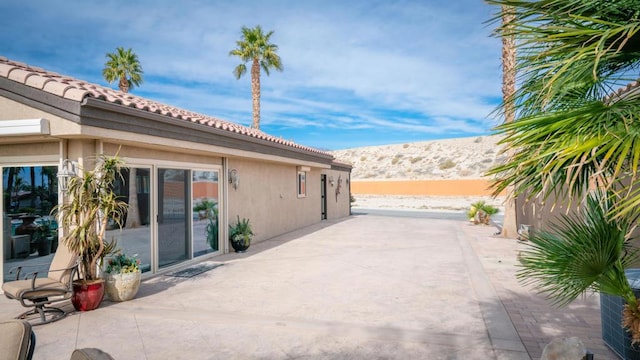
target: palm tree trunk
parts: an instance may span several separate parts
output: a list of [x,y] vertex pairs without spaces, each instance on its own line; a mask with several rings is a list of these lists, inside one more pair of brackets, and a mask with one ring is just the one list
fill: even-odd
[[[515,40],[509,29],[509,24],[513,21],[515,17],[513,8],[504,5],[501,10],[502,12],[502,23],[504,27],[502,37],[502,57],[503,77],[502,86],[504,109],[504,122],[513,122],[515,118],[515,110],[513,98],[515,92],[516,72],[516,47]],[[514,190],[512,185],[507,188],[504,218],[501,234],[503,237],[512,238],[517,237],[516,197],[514,195]]]
[[127,78],[125,77],[127,76],[122,76],[119,81],[119,89],[124,92],[127,93],[128,93],[129,87],[129,83]]
[[10,167],[8,171],[7,185],[6,189],[8,192],[8,199],[5,199],[5,211],[10,212],[14,211],[13,207],[12,209],[13,203],[14,179],[16,175],[16,169],[18,169],[14,167]]
[[30,207],[35,210],[36,204],[36,192],[35,177],[36,179],[35,172],[35,167],[31,165],[30,170],[30,183],[31,181],[30,188]]
[[131,167],[133,168],[129,168],[129,183],[128,190],[129,188],[128,204],[127,217],[126,221],[125,228],[137,228],[140,224],[140,214],[138,206],[137,188],[136,177],[137,172],[135,168]]
[[260,129],[260,70],[260,66],[258,58],[254,58],[253,61],[251,71],[252,96],[253,114],[253,121],[252,128]]

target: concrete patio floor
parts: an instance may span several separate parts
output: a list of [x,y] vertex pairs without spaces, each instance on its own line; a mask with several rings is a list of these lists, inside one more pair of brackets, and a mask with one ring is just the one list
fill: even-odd
[[[517,283],[514,276],[517,252],[523,245],[514,240],[493,237],[494,227],[474,226],[464,221],[366,215],[358,215],[339,221],[328,221],[254,245],[244,254],[228,254],[209,260],[224,265],[191,278],[179,278],[162,275],[144,281],[137,297],[129,302],[115,303],[105,300],[98,310],[82,313],[74,313],[55,323],[36,327],[37,343],[34,359],[66,359],[75,348],[98,347],[118,359],[516,359],[539,358],[543,346],[556,337],[579,336],[598,359],[616,359],[600,338],[599,302],[596,296],[581,299],[567,308],[556,309],[530,290]],[[17,302],[2,298],[0,302],[0,319],[9,319],[24,310]]]

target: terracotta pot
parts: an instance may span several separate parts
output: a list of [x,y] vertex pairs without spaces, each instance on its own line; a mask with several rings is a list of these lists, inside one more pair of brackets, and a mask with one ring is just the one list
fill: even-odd
[[73,286],[74,293],[71,299],[75,309],[79,311],[89,311],[98,308],[103,299],[105,290],[103,278],[98,280],[88,281],[74,281]]
[[105,288],[108,298],[112,301],[127,301],[133,299],[137,293],[141,282],[141,271],[136,272],[113,274],[105,274]]

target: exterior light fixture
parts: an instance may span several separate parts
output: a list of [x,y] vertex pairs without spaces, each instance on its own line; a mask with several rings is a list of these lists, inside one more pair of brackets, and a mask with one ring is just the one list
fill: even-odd
[[240,181],[238,172],[236,169],[233,169],[229,170],[229,182],[236,191],[239,185],[239,181]]
[[59,186],[62,192],[66,192],[68,189],[69,180],[77,175],[76,171],[77,163],[72,161],[68,159],[64,159],[61,163],[57,175],[59,183]]

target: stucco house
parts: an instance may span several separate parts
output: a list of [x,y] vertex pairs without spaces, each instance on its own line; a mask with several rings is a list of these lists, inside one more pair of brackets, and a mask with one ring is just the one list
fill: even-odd
[[[35,257],[50,258],[34,249],[24,225],[31,221],[38,223],[50,221],[52,235],[61,225],[47,215],[61,197],[63,179],[58,174],[91,169],[97,154],[119,155],[128,167],[117,189],[130,206],[124,231],[114,230],[108,235],[116,238],[119,246],[129,253],[138,255],[144,271],[150,274],[162,273],[190,262],[196,262],[230,251],[227,239],[228,226],[238,218],[249,218],[256,234],[254,243],[328,219],[350,216],[350,165],[337,162],[329,153],[269,135],[264,132],[69,77],[0,57],[0,165],[3,169],[0,262],[0,281],[8,279],[7,268]],[[208,218],[201,210],[205,204],[215,204],[217,219]],[[217,227],[217,237],[213,239],[207,227],[213,221]],[[55,252],[55,237],[50,249]]]

